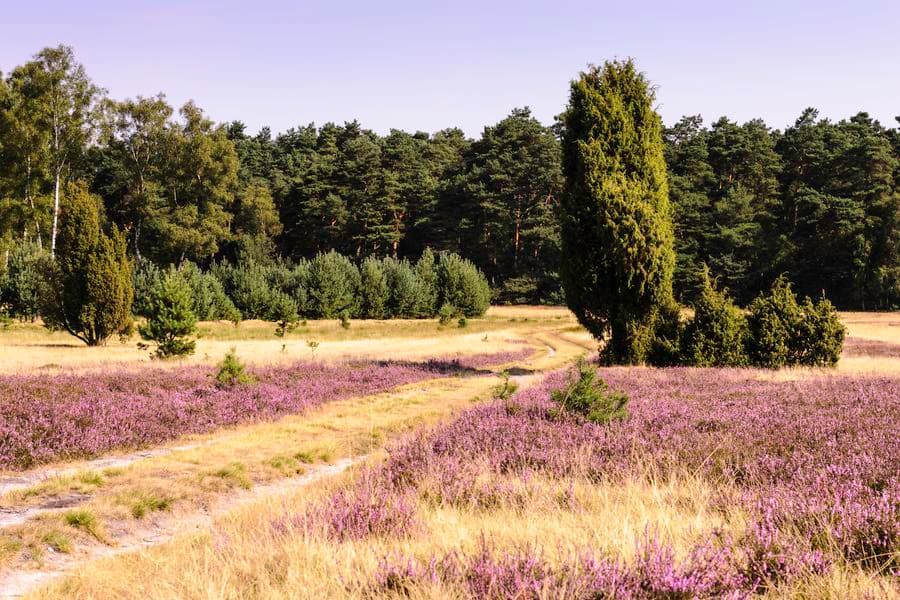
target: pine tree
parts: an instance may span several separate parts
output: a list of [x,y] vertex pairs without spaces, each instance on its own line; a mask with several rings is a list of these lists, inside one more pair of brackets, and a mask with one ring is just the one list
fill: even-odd
[[631,62],[607,62],[602,68],[593,67],[572,84],[569,106],[563,116],[563,168],[566,180],[561,206],[561,226],[563,249],[561,272],[567,303],[584,326],[597,338],[608,338],[603,358],[614,363],[643,363],[651,346],[654,321],[661,305],[671,302],[674,261],[673,229],[669,205],[660,116],[652,109],[653,93],[646,79]]
[[148,322],[138,328],[142,339],[157,343],[155,356],[159,358],[167,358],[193,354],[196,342],[190,338],[196,331],[197,318],[192,309],[193,301],[190,287],[177,271],[170,269],[166,274],[152,289],[148,303]]
[[130,263],[126,254],[125,237],[113,226],[109,236],[101,228],[98,198],[88,193],[83,185],[73,184],[67,187],[66,204],[60,215],[56,260],[49,267],[45,306],[42,313],[46,325],[53,329],[63,329],[91,346],[101,345],[112,335],[130,330],[133,293]]

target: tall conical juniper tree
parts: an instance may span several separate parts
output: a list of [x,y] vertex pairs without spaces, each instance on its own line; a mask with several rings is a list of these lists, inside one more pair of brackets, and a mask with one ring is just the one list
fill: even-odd
[[608,363],[643,363],[651,349],[655,322],[662,309],[671,305],[674,262],[673,235],[663,148],[661,119],[653,108],[654,93],[644,77],[629,60],[608,62],[601,67],[592,67],[571,84],[570,103],[562,116],[565,187],[560,212],[563,254],[561,276],[568,304],[582,324],[597,338],[608,340],[601,357]]
[[111,336],[128,332],[131,326],[131,309],[133,298],[131,266],[127,257],[125,238],[113,224],[108,235],[103,231],[99,207],[101,200],[89,193],[83,184],[70,184],[67,189],[65,206],[60,215],[58,238],[58,249],[55,259],[48,265],[47,284],[42,314],[46,327],[64,330],[91,346],[102,345]]

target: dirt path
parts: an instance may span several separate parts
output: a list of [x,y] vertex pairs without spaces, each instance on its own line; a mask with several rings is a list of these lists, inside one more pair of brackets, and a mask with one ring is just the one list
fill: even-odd
[[[209,505],[192,507],[176,512],[158,512],[124,530],[114,530],[114,541],[109,545],[96,541],[83,545],[70,555],[47,550],[36,570],[22,565],[0,572],[0,598],[19,597],[96,559],[144,549],[163,544],[177,535],[207,530],[217,518],[239,507],[298,489],[339,474],[366,457],[365,453],[360,457],[317,466],[308,466],[302,475],[278,479],[270,483],[261,483],[247,490],[233,490],[219,496]],[[55,477],[66,477],[87,471],[143,465],[143,461],[202,448],[205,454],[216,442],[216,437],[177,445],[100,458],[62,466],[50,466],[23,473],[16,473],[0,479],[0,495],[29,488]],[[549,369],[553,369],[574,356],[578,345],[554,332],[545,330],[529,337],[532,343],[545,349],[540,358],[529,360],[525,368],[511,369],[511,378],[521,387],[527,387],[536,381]],[[88,503],[93,499],[90,493],[69,492],[49,497],[44,503],[0,508],[0,529],[21,526],[37,518],[50,517],[64,509]]]
[[[35,486],[54,478],[72,476],[85,471],[99,470],[111,468],[123,468],[142,460],[168,455],[176,452],[191,450],[201,447],[204,443],[193,443],[174,446],[162,447],[138,451],[126,454],[106,456],[63,467],[40,467],[30,471],[25,471],[12,475],[0,476],[0,497],[6,494]],[[2,516],[4,509],[0,508],[0,527],[5,525]]]
[[88,561],[159,545],[178,535],[209,529],[217,518],[243,506],[264,500],[268,497],[282,495],[344,472],[354,464],[364,461],[367,457],[362,456],[351,459],[343,459],[330,464],[314,468],[297,477],[282,479],[270,484],[262,485],[223,498],[210,510],[194,512],[190,514],[158,518],[135,530],[112,546],[99,544],[94,545],[77,555],[53,553],[44,560],[44,568],[36,570],[19,570],[0,575],[0,598],[18,598],[40,585],[44,585]]

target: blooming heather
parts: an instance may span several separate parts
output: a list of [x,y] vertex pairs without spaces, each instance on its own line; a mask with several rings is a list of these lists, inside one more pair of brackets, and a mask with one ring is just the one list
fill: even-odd
[[[852,562],[877,573],[897,572],[900,561],[900,379],[830,376],[786,382],[761,381],[751,370],[610,368],[598,372],[613,387],[630,395],[630,418],[602,427],[560,410],[549,393],[565,384],[567,372],[552,373],[543,383],[503,400],[472,408],[453,421],[428,432],[422,432],[393,447],[387,460],[366,476],[362,503],[400,511],[392,519],[378,512],[378,523],[411,523],[408,499],[413,492],[423,501],[488,509],[499,504],[520,506],[528,501],[527,482],[537,474],[565,482],[575,476],[587,481],[628,477],[650,465],[657,474],[693,472],[731,485],[738,495],[722,494],[721,503],[738,502],[750,518],[745,530],[734,540],[715,535],[698,543],[687,562],[676,562],[672,550],[649,536],[639,547],[638,559],[628,566],[586,547],[582,555],[548,564],[537,547],[506,556],[486,543],[480,554],[437,556],[423,563],[409,556],[386,557],[370,588],[376,591],[400,590],[410,585],[447,584],[476,598],[525,597],[743,597],[769,585],[823,572],[836,560]],[[352,529],[360,534],[408,534],[409,528],[369,527],[354,521]],[[338,501],[334,510],[321,512],[316,518],[329,523],[344,510]]]
[[208,369],[201,367],[112,372],[99,374],[11,375],[0,377],[0,468],[20,469],[59,458],[89,457],[114,449],[146,446],[167,441],[184,434],[209,432],[221,427],[255,421],[270,421],[286,415],[299,413],[328,401],[384,391],[403,384],[436,377],[478,372],[488,365],[501,364],[527,356],[532,351],[524,350],[480,355],[452,360],[431,360],[423,362],[364,362],[333,365],[303,362],[287,367],[270,367],[254,370],[258,383],[252,385],[218,386]]

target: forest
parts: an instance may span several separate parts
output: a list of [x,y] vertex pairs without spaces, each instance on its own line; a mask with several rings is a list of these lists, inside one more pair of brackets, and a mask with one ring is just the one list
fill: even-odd
[[[165,265],[192,262],[205,269],[224,262],[292,263],[334,250],[361,263],[367,257],[417,260],[425,250],[454,252],[471,261],[488,277],[495,303],[563,303],[559,272],[561,246],[557,210],[563,183],[561,142],[563,123],[543,124],[526,108],[518,108],[472,140],[454,126],[432,133],[393,130],[382,136],[357,122],[306,124],[275,134],[267,128],[253,134],[238,120],[216,124],[192,101],[175,110],[163,94],[116,101],[92,80],[69,46],[42,49],[28,62],[0,76],[0,272],[18,252],[56,253],[59,209],[69,196],[86,190],[101,201],[103,226],[121,232],[132,260]],[[698,291],[704,266],[743,305],[783,274],[793,281],[798,292],[815,297],[825,294],[841,309],[886,310],[900,306],[900,125],[883,125],[864,112],[833,122],[809,107],[784,131],[756,119],[742,124],[723,117],[708,124],[699,116],[686,116],[663,132],[677,256],[673,290],[680,301],[689,303]]]

